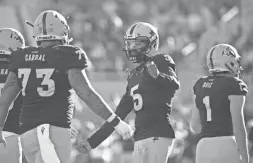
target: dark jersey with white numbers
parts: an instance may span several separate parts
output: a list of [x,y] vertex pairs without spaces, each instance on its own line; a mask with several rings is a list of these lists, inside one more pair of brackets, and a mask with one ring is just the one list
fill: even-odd
[[47,123],[53,125],[61,127],[69,128],[73,113],[73,106],[70,97],[70,93],[71,87],[68,79],[67,70],[73,68],[79,68],[83,69],[87,66],[86,61],[86,55],[82,49],[72,46],[55,46],[44,48],[30,47],[16,51],[12,55],[11,61],[9,66],[9,70],[17,74],[18,81],[22,88],[23,103],[21,115],[21,133],[36,127],[41,124]]
[[[3,129],[3,131],[6,131],[11,132],[17,134],[19,134],[19,118],[22,105],[22,99],[21,95],[19,95],[14,102],[10,107],[9,109],[9,113]],[[4,85],[8,75],[8,62],[5,61],[1,61],[0,64],[0,89],[2,92],[2,89]],[[1,92],[0,93],[1,96]]]
[[233,132],[232,119],[230,109],[230,104],[229,95],[246,95],[248,91],[245,83],[240,79],[235,77],[215,76],[209,76],[207,77],[203,77],[198,80],[194,86],[194,94],[196,95],[195,102],[200,114],[201,123],[202,127],[201,136],[204,137],[230,136],[232,136]]
[[[131,98],[130,102],[136,114],[135,122],[135,126],[136,130],[133,138],[137,141],[143,139],[151,137],[167,137],[174,138],[174,131],[169,121],[169,117],[171,112],[171,101],[175,93],[178,88],[177,82],[172,82],[166,87],[160,82],[165,79],[157,78],[159,79],[154,79],[148,74],[146,65],[144,64],[132,70],[129,75],[127,80],[128,82],[126,94],[127,98]],[[153,57],[151,61],[153,61],[156,65],[160,71],[168,69],[174,66],[174,62],[171,58],[166,55],[160,54]]]
[[[135,68],[131,70],[128,76],[126,92],[123,96],[115,112],[121,119],[125,119],[128,114],[133,110],[134,110],[136,114],[135,123],[135,127],[134,140],[137,141],[152,137],[163,137],[174,138],[175,136],[174,131],[170,123],[169,117],[171,112],[171,101],[177,89],[179,89],[179,82],[175,73],[175,63],[169,55],[159,54],[149,59],[148,63],[149,62],[154,62],[160,72],[160,74],[157,79],[153,78],[149,75],[146,63]],[[113,126],[110,125],[110,123],[105,123],[98,131],[91,136],[88,140],[92,148],[94,148],[98,145],[110,135],[114,130]]]

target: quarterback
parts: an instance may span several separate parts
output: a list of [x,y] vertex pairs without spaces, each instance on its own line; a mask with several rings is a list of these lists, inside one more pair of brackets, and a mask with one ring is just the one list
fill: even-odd
[[[171,101],[177,89],[179,89],[179,83],[175,71],[175,63],[169,55],[159,53],[158,50],[159,42],[159,38],[157,30],[153,25],[143,22],[138,22],[129,27],[124,37],[125,45],[124,51],[128,60],[138,65],[129,72],[126,91],[116,109],[116,113],[123,119],[133,110],[136,112],[135,125],[135,132],[133,138],[135,142],[134,151],[134,156],[140,157],[139,163],[165,163],[173,145],[173,140],[175,137],[174,131],[169,121],[169,117],[171,110]],[[106,122],[103,126],[86,141],[82,141],[77,147],[78,150],[86,154],[91,148],[95,148],[114,131],[113,126]]]
[[85,72],[87,65],[86,54],[81,48],[69,45],[70,40],[69,35],[70,29],[65,18],[59,13],[55,11],[49,10],[41,13],[36,19],[33,25],[33,35],[37,43],[38,47],[25,47],[12,52],[9,67],[9,72],[0,101],[0,127],[4,125],[9,106],[16,97],[19,92],[21,92],[23,102],[20,120],[21,143],[24,155],[29,163],[68,163],[71,151],[70,128],[73,112],[73,103],[70,97],[70,90],[74,90],[79,97],[98,115],[104,119],[113,126],[118,133],[125,138],[130,137],[133,133],[131,127],[117,116],[109,107],[93,88],[88,79]]
[[[22,105],[22,100],[20,95],[9,108],[9,112],[8,117],[3,129],[1,125],[0,134],[2,138],[3,136],[5,140],[8,145],[6,146],[5,142],[2,144],[0,144],[0,153],[1,163],[21,163],[22,159],[21,144],[20,145],[19,130],[19,118]],[[0,92],[0,96],[5,82],[8,75],[8,60],[9,62],[11,52],[18,49],[19,48],[24,48],[25,46],[25,42],[23,37],[21,33],[18,31],[12,28],[4,28],[0,29]]]
[[193,110],[192,125],[193,129],[197,130],[197,124],[201,124],[201,140],[197,143],[196,159],[196,163],[249,163],[249,157],[247,145],[247,137],[244,120],[244,115],[243,113],[244,109],[245,97],[248,91],[246,84],[240,79],[242,74],[242,68],[240,64],[240,60],[241,58],[237,51],[233,46],[226,44],[218,44],[210,49],[207,55],[207,65],[211,75],[199,79],[193,87],[195,98],[196,109]]

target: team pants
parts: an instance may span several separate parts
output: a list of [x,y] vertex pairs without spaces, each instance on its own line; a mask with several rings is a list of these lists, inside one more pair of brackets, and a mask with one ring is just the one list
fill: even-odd
[[156,138],[151,137],[153,138],[149,138],[135,142],[134,149],[134,153],[135,163],[167,163],[167,160],[172,150],[173,146],[173,139],[169,138],[164,138],[160,137]]
[[38,126],[38,127],[28,131],[21,135],[21,143],[23,151],[28,163],[69,163],[71,152],[71,150],[70,129],[53,126],[51,126],[49,124],[45,124]]
[[[22,151],[20,143],[20,139],[18,135],[14,134],[13,134],[10,136],[5,137],[7,145],[5,148],[3,144],[0,144],[0,162],[3,163],[22,163]],[[3,132],[5,132],[4,130]]]
[[234,137],[230,136],[225,136],[223,137],[216,137],[206,138],[202,138],[197,145],[196,158],[196,163],[240,163],[240,154],[239,154],[235,139]]

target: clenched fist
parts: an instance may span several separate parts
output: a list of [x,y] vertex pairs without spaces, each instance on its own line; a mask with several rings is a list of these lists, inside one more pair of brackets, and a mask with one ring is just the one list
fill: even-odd
[[155,78],[156,79],[159,75],[160,73],[156,65],[152,60],[150,63],[149,61],[146,65],[147,69],[147,71],[151,77]]
[[131,139],[134,133],[134,131],[130,125],[123,121],[121,119],[117,126],[115,126],[115,129],[118,134],[121,135],[124,140],[126,140]]

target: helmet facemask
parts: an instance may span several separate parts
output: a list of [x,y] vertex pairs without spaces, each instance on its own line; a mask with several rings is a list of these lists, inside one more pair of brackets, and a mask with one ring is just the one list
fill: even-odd
[[227,67],[229,71],[230,72],[236,77],[241,78],[243,73],[243,69],[240,62],[241,60],[241,58],[236,59],[233,63],[233,61],[230,62],[225,64],[226,68]]
[[128,38],[124,37],[125,47],[123,50],[125,52],[127,59],[134,63],[141,63],[145,61],[148,53],[151,51],[153,46],[155,46],[154,44],[156,41],[156,39],[151,42],[149,37],[144,36],[139,36],[135,38]]

